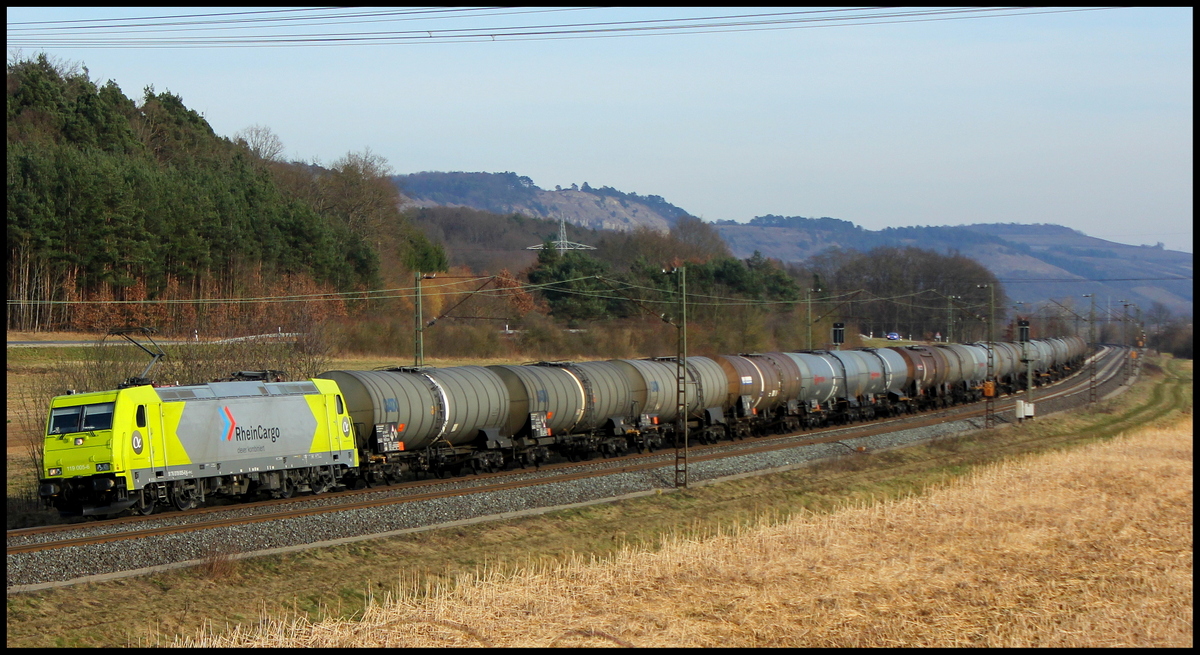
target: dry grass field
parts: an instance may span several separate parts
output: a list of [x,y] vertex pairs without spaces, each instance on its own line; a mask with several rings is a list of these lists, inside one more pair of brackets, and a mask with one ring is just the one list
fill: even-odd
[[1020,458],[984,468],[930,493],[852,507],[828,514],[806,514],[704,538],[673,538],[657,549],[626,547],[607,557],[538,566],[505,574],[486,568],[443,589],[415,589],[400,597],[376,598],[360,618],[319,621],[284,617],[177,640],[177,646],[365,647],[482,646],[522,647],[631,645],[644,647],[1127,646],[1192,646],[1193,431],[1190,415],[1167,429],[1145,429],[1073,449]]

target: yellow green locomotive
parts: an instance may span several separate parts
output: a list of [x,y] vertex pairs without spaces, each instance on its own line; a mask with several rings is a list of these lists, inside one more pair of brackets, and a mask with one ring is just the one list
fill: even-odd
[[57,396],[52,402],[46,429],[43,476],[38,489],[42,498],[65,515],[108,516],[130,509],[148,515],[161,505],[186,510],[204,503],[207,495],[243,496],[262,493],[285,498],[298,491],[321,492],[344,485],[344,478],[358,469],[358,455],[349,414],[336,382],[317,379],[291,382],[235,381],[173,387],[133,386],[112,391]]

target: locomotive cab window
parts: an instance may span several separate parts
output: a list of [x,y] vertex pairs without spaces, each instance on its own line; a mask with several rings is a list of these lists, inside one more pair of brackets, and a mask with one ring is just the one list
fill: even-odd
[[64,434],[79,431],[79,421],[82,410],[82,406],[76,406],[74,407],[54,408],[51,412],[50,425],[48,431],[49,434]]
[[136,426],[142,428],[146,427],[146,405],[138,405],[136,413]]
[[111,430],[115,403],[110,402],[96,404],[52,409],[49,430],[49,434],[63,434],[91,430]]
[[344,407],[342,398],[339,394],[336,398],[336,412],[340,415],[344,413]]
[[113,415],[115,403],[110,402],[84,406],[82,426],[81,430],[106,430],[112,428]]

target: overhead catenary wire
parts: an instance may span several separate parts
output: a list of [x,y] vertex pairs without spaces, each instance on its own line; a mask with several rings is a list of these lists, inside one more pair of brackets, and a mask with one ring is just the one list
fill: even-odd
[[[414,286],[370,290],[237,298],[159,299],[125,300],[8,300],[8,305],[141,304],[220,304],[306,302],[336,300],[374,300],[414,298],[417,292]],[[594,290],[559,288],[560,286],[588,280],[600,280],[599,276],[582,276],[573,278],[542,283],[521,283],[515,286],[477,291],[477,295],[509,295],[515,292],[550,289],[558,292],[616,300],[629,300],[625,297],[602,294]],[[769,300],[750,298],[689,293],[689,298],[698,300],[690,303],[700,306],[777,305],[788,305],[806,302],[801,299]],[[422,287],[421,294],[426,297],[467,293],[467,290],[446,288],[489,279],[493,276],[481,275]],[[881,297],[867,291],[868,296],[855,302],[889,301],[914,309],[937,311],[943,308],[909,303],[898,303],[900,299],[931,293],[937,293],[937,289],[925,289],[895,296]],[[610,282],[622,283],[622,288],[670,294],[670,290],[618,281],[604,278]],[[1168,279],[1173,280],[1191,280],[1190,276],[1165,278],[1131,278],[1104,280],[1069,280],[1073,282],[1088,281],[1134,281]],[[864,290],[854,290],[820,297],[819,302],[834,302]],[[642,302],[671,304],[677,301],[640,298]],[[975,309],[987,308],[987,303],[979,305],[963,305]],[[717,302],[699,302],[703,299]],[[1030,282],[1047,280],[1025,280]]]
[[[295,47],[296,46],[400,45],[700,34],[994,18],[1104,10],[1112,7],[1060,8],[997,7],[998,8],[960,7],[931,9],[850,8],[580,23],[527,24],[523,25],[446,28],[428,27],[424,29],[304,33],[297,30],[287,34],[230,34],[195,37],[164,34],[163,28],[172,24],[150,22],[153,18],[110,19],[108,25],[70,25],[74,21],[48,21],[9,23],[9,47],[75,47],[75,48],[214,48],[214,47]],[[412,11],[428,13],[420,18],[444,18],[429,13],[438,9],[408,10],[408,13],[376,11],[375,15],[359,13],[327,16],[291,16],[278,18],[228,18],[208,21],[207,30],[245,29],[245,21],[266,22],[297,27],[295,20],[307,20],[318,25],[371,17],[371,24],[416,19]],[[147,36],[134,36],[124,32],[114,37],[96,28],[134,30]],[[503,15],[500,13],[473,15],[472,18],[490,18]],[[454,15],[457,18],[467,17],[465,14]]]

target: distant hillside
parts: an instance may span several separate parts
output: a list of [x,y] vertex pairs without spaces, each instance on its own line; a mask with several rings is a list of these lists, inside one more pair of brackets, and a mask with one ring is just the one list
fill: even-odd
[[512,173],[421,172],[409,175],[399,175],[392,178],[403,194],[412,200],[410,205],[423,207],[446,206],[462,206],[502,214],[521,214],[529,217],[557,220],[561,218],[572,224],[588,228],[622,231],[646,227],[665,234],[678,217],[688,215],[686,211],[667,202],[659,196],[641,196],[635,193],[625,193],[609,187],[593,188],[586,183],[566,189],[544,190],[536,186],[530,178]]
[[[866,251],[879,246],[914,246],[941,252],[956,251],[978,261],[1005,282],[1011,297],[1029,302],[1072,297],[1077,308],[1087,302],[1081,295],[1095,292],[1099,306],[1125,299],[1138,303],[1145,311],[1157,300],[1176,313],[1191,314],[1193,299],[1192,280],[1164,280],[1160,278],[1192,277],[1193,255],[1155,247],[1127,245],[1099,239],[1059,225],[981,224],[951,227],[903,227],[871,231],[844,220],[829,218],[784,217],[769,215],[756,218],[746,224],[722,220],[715,225],[736,256],[746,258],[757,250],[766,256],[788,262],[799,262],[832,248]],[[1088,280],[1117,280],[1109,282],[1093,282]]]
[[[1154,247],[1126,245],[1095,238],[1059,225],[982,224],[947,227],[902,227],[871,231],[844,219],[766,215],[744,223],[718,221],[715,226],[736,257],[749,258],[755,251],[784,262],[800,262],[835,247],[863,251],[882,246],[914,246],[943,253],[956,252],[978,261],[1006,283],[1011,298],[1028,302],[1071,299],[1076,308],[1088,303],[1081,294],[1095,293],[1099,307],[1129,299],[1148,311],[1153,302],[1161,302],[1176,314],[1192,314],[1192,280],[1169,280],[1160,278],[1191,278],[1193,255]],[[530,178],[512,173],[424,172],[392,178],[413,207],[466,207],[498,214],[557,220],[560,216],[573,225],[591,229],[627,231],[641,225],[665,233],[685,211],[654,195],[646,196],[587,185],[550,191],[537,187]],[[501,252],[509,252],[522,263],[529,258],[528,251],[516,250],[530,232],[545,231],[543,226],[510,223],[502,226],[506,236],[487,245],[461,243],[459,257],[466,256],[467,248],[480,250],[479,259],[504,257]],[[420,221],[435,240],[440,236],[435,226],[440,219],[430,215]]]

